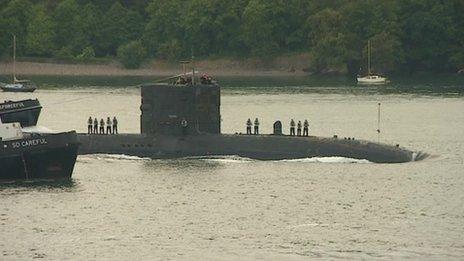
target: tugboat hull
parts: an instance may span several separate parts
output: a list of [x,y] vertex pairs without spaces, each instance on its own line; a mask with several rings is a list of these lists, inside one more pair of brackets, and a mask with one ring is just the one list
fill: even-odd
[[34,136],[26,139],[7,141],[1,142],[0,161],[0,180],[15,180],[50,179],[70,179],[72,174],[77,155],[78,147],[77,136],[75,132],[59,133],[61,134],[42,135]]
[[30,100],[14,101],[7,101],[4,103],[0,104],[0,118],[2,123],[12,123],[19,122],[23,128],[36,125],[41,112],[42,107],[37,99],[33,100],[29,99]]

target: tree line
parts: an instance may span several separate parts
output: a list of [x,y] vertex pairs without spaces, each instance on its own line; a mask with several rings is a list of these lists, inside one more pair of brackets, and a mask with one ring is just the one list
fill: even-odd
[[311,67],[316,73],[345,68],[353,74],[363,67],[365,71],[367,40],[372,42],[372,63],[375,70],[382,73],[427,71],[436,72],[452,72],[464,67],[464,0],[458,0],[323,0],[122,0],[0,0],[0,55],[7,58],[11,53],[11,34],[17,35],[18,55],[32,57],[45,57],[87,59],[95,57],[120,57],[130,61],[123,63],[128,67],[138,67],[142,59],[151,58],[174,60],[190,57],[193,53],[196,57],[232,57],[236,58],[253,57],[268,59],[284,54],[306,52],[311,52]]

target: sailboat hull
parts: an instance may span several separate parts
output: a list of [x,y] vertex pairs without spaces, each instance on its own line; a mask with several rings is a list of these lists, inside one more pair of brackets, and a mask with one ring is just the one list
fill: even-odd
[[[36,89],[36,87],[28,87],[20,85],[23,87],[12,86],[9,84],[6,85],[1,87],[1,89],[5,92],[34,92]],[[13,84],[16,85],[18,84]]]
[[36,88],[13,88],[5,87],[1,87],[4,92],[34,92]]
[[361,77],[357,78],[357,80],[358,84],[363,85],[383,85],[387,83],[387,79],[383,77],[378,76],[374,77],[369,77],[369,76],[367,77]]

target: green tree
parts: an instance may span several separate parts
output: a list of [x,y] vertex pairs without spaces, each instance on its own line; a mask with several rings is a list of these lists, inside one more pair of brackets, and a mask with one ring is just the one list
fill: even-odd
[[401,1],[402,39],[405,50],[408,70],[412,72],[419,70],[445,71],[450,69],[450,61],[453,54],[453,43],[458,31],[463,31],[462,27],[457,30],[452,18],[453,6],[453,1],[409,0]]
[[178,40],[174,39],[173,40],[163,43],[159,45],[157,53],[157,57],[171,61],[175,61],[181,58],[181,56],[183,52],[182,47]]
[[325,9],[308,18],[308,22],[312,28],[309,35],[312,45],[311,53],[312,57],[312,63],[315,72],[319,73],[327,71],[331,69],[340,67],[345,62],[345,56],[347,52],[346,47],[346,37],[343,31],[343,18],[340,12],[330,9]]
[[248,4],[249,0],[232,1],[216,0],[195,0],[190,2],[185,16],[183,20],[183,27],[185,31],[187,47],[194,48],[195,54],[204,55],[237,55],[248,50],[244,45],[241,35],[241,16],[243,12]]
[[76,57],[78,60],[85,61],[91,60],[91,59],[95,58],[95,52],[93,48],[89,46],[89,47],[84,48],[82,52]]
[[[390,72],[401,65],[404,61],[404,54],[401,47],[401,43],[397,37],[388,33],[384,31],[374,35],[371,39],[371,66],[373,71],[386,72]],[[363,60],[367,61],[367,43],[365,46],[365,51],[363,54]],[[366,62],[362,67],[366,66]]]
[[139,68],[141,64],[146,58],[147,53],[146,50],[142,44],[141,41],[137,40],[138,41],[132,41],[119,47],[117,53],[118,58],[125,68],[130,69],[134,69]]
[[11,56],[11,34],[17,35],[18,55],[70,57],[89,55],[94,51],[96,56],[115,56],[119,47],[139,39],[148,50],[149,56],[173,60],[190,56],[193,50],[196,56],[211,57],[238,56],[243,57],[253,56],[271,58],[276,55],[311,51],[313,68],[320,72],[345,69],[353,76],[361,68],[366,69],[366,46],[369,39],[372,43],[372,66],[378,72],[428,71],[443,72],[453,72],[464,67],[464,0],[437,1],[433,0],[324,0],[157,0],[0,0],[0,56]]
[[[0,59],[4,56],[6,56],[8,52],[7,51],[9,44],[8,40],[7,42],[7,37],[0,37]],[[7,36],[8,34],[7,22],[5,20],[1,15],[0,18],[0,35]]]
[[85,48],[90,47],[95,50],[96,49],[97,54],[102,56],[106,54],[106,52],[100,48],[99,42],[101,42],[99,38],[102,30],[101,24],[101,20],[102,14],[97,7],[97,6],[92,3],[89,3],[82,7],[79,13],[76,18],[77,27],[77,31],[75,35],[75,39],[73,45],[73,49],[77,50],[81,50]]
[[117,48],[124,43],[140,38],[143,28],[143,19],[137,12],[128,10],[122,6],[119,2],[115,2],[105,15],[102,24],[102,28],[99,40],[100,46],[105,52],[107,54],[112,55],[116,54]]
[[56,46],[60,49],[64,48],[62,47],[70,48],[74,54],[80,51],[75,45],[77,36],[79,29],[77,18],[80,11],[80,7],[75,0],[64,0],[58,4],[55,10],[54,15],[54,20],[56,37],[55,40]]
[[186,43],[192,48],[194,48],[195,55],[206,55],[212,52],[214,37],[221,28],[216,27],[215,22],[216,16],[217,16],[220,3],[215,0],[192,0],[189,5],[183,20],[183,28],[185,29]]
[[27,31],[28,31],[26,39],[26,49],[29,55],[38,56],[49,56],[53,54],[55,50],[54,40],[55,38],[54,27],[53,20],[48,16],[44,6],[39,5],[34,8],[34,15],[29,24]]
[[[385,37],[386,43],[381,43],[381,41],[372,42],[373,50],[391,50],[384,53],[378,52],[374,63],[378,70],[383,69],[389,70],[402,61],[402,45],[397,43],[400,32],[400,26],[398,22],[398,5],[393,1],[359,0],[348,2],[341,10],[343,21],[343,32],[346,38],[345,47],[346,50],[344,58],[349,74],[353,76],[359,72],[360,67],[366,68],[366,64],[362,62],[366,56],[365,47],[369,39],[374,39]],[[382,64],[383,60],[387,64]]]
[[[158,51],[161,45],[174,41],[181,45],[182,49],[185,53],[190,53],[190,51],[185,51],[184,48],[184,29],[182,25],[185,7],[187,1],[183,0],[171,1],[157,0],[153,0],[146,9],[149,16],[149,20],[145,28],[142,40],[144,44],[147,48],[150,56],[154,56]],[[190,49],[191,45],[186,48]]]
[[459,70],[464,69],[464,30],[461,29],[464,28],[464,1],[458,0],[452,0],[452,10],[454,11],[452,15],[453,19],[453,23],[455,28],[454,38],[453,36],[452,52],[451,59],[450,57],[451,66],[454,67],[452,70]]
[[27,33],[27,28],[31,19],[33,15],[33,5],[30,1],[26,0],[11,0],[4,8],[0,13],[1,20],[2,24],[0,28],[3,32],[3,34],[0,38],[0,45],[3,49],[9,53],[11,53],[12,40],[12,35],[16,35],[17,39],[17,54],[21,55],[25,53],[26,45],[25,40]]
[[260,57],[271,57],[277,54],[285,47],[286,37],[289,31],[289,27],[286,20],[290,17],[287,11],[285,0],[250,0],[243,14],[242,35],[244,41],[249,49],[252,55]]
[[218,28],[215,33],[214,39],[212,43],[214,53],[220,55],[231,55],[238,56],[247,53],[248,49],[245,44],[241,35],[242,14],[248,4],[249,0],[231,0],[227,1],[219,1],[222,3],[221,10],[217,15],[214,22],[214,26]]

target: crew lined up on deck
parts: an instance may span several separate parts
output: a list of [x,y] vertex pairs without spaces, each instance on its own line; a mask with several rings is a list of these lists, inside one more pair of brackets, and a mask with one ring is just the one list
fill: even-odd
[[[302,125],[301,121],[298,121],[297,125],[297,130],[296,135],[299,136],[309,136],[309,123],[306,119]],[[290,125],[290,134],[291,136],[295,136],[295,121],[292,119],[291,118]],[[303,126],[303,134],[302,132],[302,128]]]
[[[252,119],[248,119],[246,124],[247,126],[247,134],[250,135],[252,134],[252,129],[253,124],[251,120]],[[254,135],[258,135],[259,133],[259,123],[260,125],[258,118],[256,118],[254,122],[254,133],[253,133]]]
[[[104,120],[102,117],[99,122],[96,116],[93,120],[92,117],[89,117],[88,122],[88,134],[113,134],[118,134],[118,121],[116,117],[115,118],[114,116],[112,121],[109,116],[108,118],[107,116],[106,125]],[[105,125],[106,127],[106,133],[105,132]]]
[[[309,136],[309,124],[308,120],[304,120],[304,121],[303,125],[301,121],[299,121],[296,125],[294,120],[292,119],[291,118],[290,125],[290,136]],[[253,135],[251,134],[258,135],[259,133],[259,126],[260,124],[258,118],[255,119],[254,124],[254,131],[252,134],[252,130],[253,124],[250,118],[249,118],[246,123],[246,130],[247,135]],[[295,126],[297,127],[296,131],[296,135],[295,132]]]

